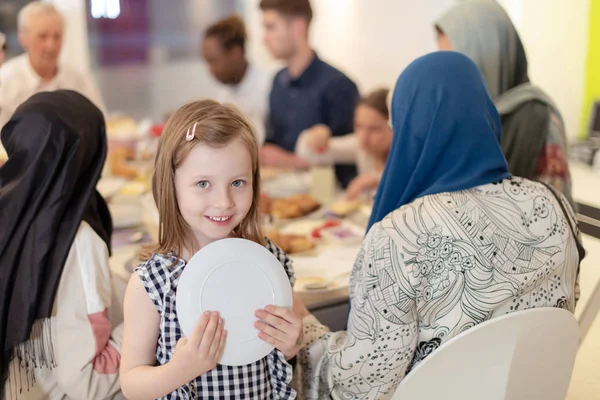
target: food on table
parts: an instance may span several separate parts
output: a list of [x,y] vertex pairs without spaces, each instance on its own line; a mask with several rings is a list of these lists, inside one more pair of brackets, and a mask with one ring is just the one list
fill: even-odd
[[358,210],[361,206],[361,202],[343,199],[335,202],[331,207],[331,211],[335,214],[341,216],[345,216],[354,212]]
[[312,230],[311,235],[313,238],[317,239],[321,238],[321,231],[324,229],[330,228],[337,227],[341,225],[341,221],[337,220],[327,220],[326,222]]
[[302,210],[299,205],[282,200],[278,199],[279,200],[273,200],[270,209],[270,213],[273,217],[281,219],[289,219],[298,218],[303,216]]
[[271,205],[271,201],[270,197],[263,193],[262,195],[261,193],[260,208],[260,212],[263,214],[270,214]]
[[296,288],[305,289],[307,286],[312,285],[325,285],[328,281],[327,277],[321,276],[303,276],[301,277],[297,277],[296,280]]
[[277,231],[273,231],[269,234],[269,238],[279,247],[285,252],[289,254],[292,254],[304,252],[311,250],[315,248],[315,243],[314,243],[306,237],[301,235],[288,234],[284,234]]
[[125,116],[115,116],[111,117],[108,117],[106,121],[106,131],[109,138],[128,138],[137,134],[138,129],[138,125],[136,121],[132,118]]
[[263,196],[261,208],[262,211],[269,214],[278,219],[291,219],[305,216],[318,209],[320,205],[311,195],[300,194],[285,198],[266,200]]
[[132,158],[132,151],[124,147],[120,147],[109,151],[108,158],[108,162],[110,170],[113,176],[118,176],[123,177],[129,179],[135,179],[138,175],[138,170],[132,166],[127,164],[128,159]]
[[321,235],[324,240],[332,243],[352,245],[356,244],[361,242],[365,234],[364,230],[350,224],[345,223],[337,227],[326,228],[321,231]]

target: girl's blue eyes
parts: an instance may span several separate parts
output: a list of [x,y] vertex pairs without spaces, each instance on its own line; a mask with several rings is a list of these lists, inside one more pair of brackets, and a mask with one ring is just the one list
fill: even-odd
[[[242,180],[236,180],[231,183],[231,186],[235,188],[239,188],[243,187],[246,183],[246,181]],[[200,181],[196,183],[196,186],[202,189],[208,188],[210,186],[210,182],[206,181]]]

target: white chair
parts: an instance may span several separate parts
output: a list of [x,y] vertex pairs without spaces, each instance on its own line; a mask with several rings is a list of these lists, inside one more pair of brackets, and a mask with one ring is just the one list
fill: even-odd
[[583,342],[589,330],[593,324],[600,310],[600,280],[595,285],[585,304],[581,305],[578,304],[578,306],[584,306],[579,316],[580,341]]
[[579,335],[577,322],[573,314],[565,310],[556,308],[541,308],[517,312],[496,318],[476,326],[448,341],[410,372],[400,384],[392,399],[397,400],[415,399],[424,400],[454,399],[461,400],[564,400],[568,389],[579,342]]

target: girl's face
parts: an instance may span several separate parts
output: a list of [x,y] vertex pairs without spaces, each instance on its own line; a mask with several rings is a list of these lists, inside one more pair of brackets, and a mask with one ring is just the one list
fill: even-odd
[[387,157],[391,145],[392,137],[392,130],[389,125],[388,120],[378,111],[366,105],[359,105],[355,111],[354,128],[354,132],[357,137],[359,145],[363,150],[373,156],[380,158]]
[[197,144],[190,152],[181,165],[175,172],[175,184],[178,207],[184,219],[194,233],[197,248],[201,248],[217,240],[230,237],[234,228],[242,222],[251,208],[253,196],[252,181],[253,176],[251,155],[241,141],[236,139],[220,149],[203,144]]

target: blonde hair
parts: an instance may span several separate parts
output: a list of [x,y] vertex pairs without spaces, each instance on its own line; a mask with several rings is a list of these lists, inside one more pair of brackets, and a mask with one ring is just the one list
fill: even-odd
[[[179,255],[184,248],[192,252],[199,249],[194,249],[193,233],[181,214],[178,206],[175,185],[175,171],[179,168],[194,146],[201,144],[217,148],[221,148],[235,140],[240,140],[250,153],[252,162],[252,178],[253,200],[249,211],[240,224],[233,231],[236,236],[266,245],[260,222],[260,177],[258,148],[255,133],[250,123],[235,106],[221,104],[211,100],[191,102],[178,109],[168,120],[159,142],[152,181],[152,189],[154,200],[158,209],[159,219],[158,243],[153,252],[164,254],[174,250]],[[186,133],[190,131],[195,124],[195,135],[190,141],[186,140]]]
[[31,17],[39,15],[57,15],[61,20],[64,26],[64,19],[62,14],[52,3],[39,1],[32,1],[25,6],[19,11],[18,16],[18,31],[25,30],[30,27]]

